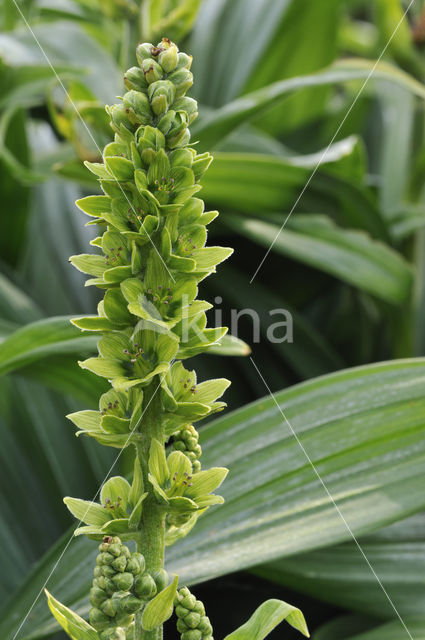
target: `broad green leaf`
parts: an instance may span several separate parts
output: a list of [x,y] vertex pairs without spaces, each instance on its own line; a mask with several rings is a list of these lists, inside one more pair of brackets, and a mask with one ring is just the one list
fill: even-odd
[[425,94],[425,89],[423,85],[399,69],[385,62],[380,62],[376,65],[371,61],[359,59],[341,61],[326,69],[314,74],[291,78],[279,81],[238,98],[205,116],[193,125],[193,136],[201,141],[200,149],[209,149],[221,139],[230,133],[233,129],[254,116],[258,116],[272,107],[276,106],[295,91],[305,88],[346,83],[355,80],[366,80],[374,67],[374,84],[379,80],[383,79],[401,86],[415,95],[424,98]]
[[179,579],[177,575],[176,575],[171,583],[151,600],[146,606],[143,612],[142,621],[143,630],[150,631],[162,624],[171,617],[173,610],[173,603],[177,590]]
[[[394,615],[393,609],[385,594],[355,543],[351,542],[340,545],[314,551],[279,560],[255,568],[254,572],[264,577],[340,607],[353,610],[370,616],[390,618]],[[423,612],[423,594],[420,588],[425,567],[425,515],[418,514],[374,533],[362,537],[360,541],[361,547],[385,588],[389,596],[403,617],[419,615]]]
[[53,615],[72,640],[100,640],[97,631],[83,619],[58,601],[46,590],[46,593],[49,607]]
[[[227,502],[218,509],[211,509],[201,517],[189,535],[168,550],[167,569],[178,574],[182,583],[198,583],[220,575],[351,540],[351,534],[335,507],[335,502],[353,534],[358,537],[425,508],[423,485],[423,467],[425,459],[425,359],[395,361],[350,369],[300,384],[275,394],[276,400],[331,495],[331,499],[316,475],[273,399],[266,397],[210,423],[202,430],[203,464],[206,469],[217,462],[229,466],[229,476],[220,491]],[[81,614],[87,613],[87,602],[79,602],[82,594],[88,591],[96,553],[96,544],[79,538],[73,543],[53,575],[49,588]],[[6,604],[0,615],[0,636],[7,637],[16,625],[16,613],[29,606],[68,538],[46,556],[14,597],[14,607]],[[42,637],[49,619],[44,609],[38,605],[33,610],[31,626],[23,630],[22,639]]]
[[216,152],[214,156],[214,161],[203,180],[203,195],[208,205],[225,209],[221,219],[226,220],[226,211],[238,212],[266,218],[270,213],[284,211],[288,214],[303,191],[303,194],[298,206],[302,206],[303,211],[315,211],[330,214],[345,226],[366,230],[375,237],[387,240],[388,234],[370,191],[365,188],[361,182],[355,182],[339,174],[325,164],[317,173],[304,191],[313,169],[285,158],[256,153],[248,153]]
[[[111,54],[86,32],[83,27],[75,23],[59,21],[49,22],[32,25],[32,33],[23,25],[10,34],[0,34],[0,54],[5,62],[12,67],[32,66],[36,65],[48,67],[47,59],[54,61],[55,66],[71,65],[79,70],[84,69],[87,73],[80,73],[80,78],[99,99],[104,104],[112,101],[121,88],[121,74]],[[49,67],[50,77],[54,81],[54,75]]]
[[406,637],[414,638],[416,640],[425,640],[425,621],[424,621],[423,615],[413,618],[407,618],[402,621],[396,619],[390,622],[378,626],[373,629],[357,634],[347,636],[349,640],[400,640]]
[[20,328],[0,344],[0,375],[31,364],[46,357],[70,354],[87,354],[96,351],[97,338],[92,336],[85,336],[77,329],[71,325],[68,316],[60,316],[37,321]]
[[396,304],[402,302],[408,295],[412,280],[411,268],[401,255],[387,246],[371,239],[366,233],[337,227],[326,216],[310,214],[296,214],[291,217],[283,230],[278,225],[263,221],[228,217],[226,222],[234,229],[238,229],[245,235],[269,249],[322,270],[341,279],[386,301]]
[[270,599],[262,604],[245,624],[230,634],[226,636],[224,640],[262,640],[280,623],[285,620],[292,626],[301,632],[305,636],[309,637],[308,629],[303,614],[299,609],[280,600]]

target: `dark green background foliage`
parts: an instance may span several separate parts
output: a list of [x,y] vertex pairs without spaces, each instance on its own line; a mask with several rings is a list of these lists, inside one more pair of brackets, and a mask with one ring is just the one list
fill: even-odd
[[[62,501],[63,494],[92,499],[114,459],[114,453],[86,439],[76,439],[64,414],[93,406],[105,383],[75,363],[95,350],[96,341],[69,326],[69,316],[95,312],[96,292],[83,287],[83,278],[68,264],[68,256],[85,251],[94,231],[73,204],[76,198],[96,192],[97,186],[81,162],[97,160],[100,149],[112,138],[103,108],[122,94],[122,72],[134,63],[135,44],[167,35],[194,56],[195,84],[191,93],[199,102],[200,114],[191,131],[199,152],[210,150],[216,159],[203,180],[202,198],[222,214],[211,230],[213,243],[236,248],[233,256],[203,287],[203,298],[221,297],[222,324],[231,324],[231,309],[253,308],[261,315],[262,342],[252,345],[254,361],[275,395],[414,639],[425,638],[425,519],[421,512],[425,509],[425,393],[425,229],[424,175],[425,167],[425,8],[422,0],[415,0],[380,61],[375,64],[409,3],[399,0],[97,0],[27,0],[18,4],[58,75],[54,74],[12,0],[2,0],[0,47],[0,237],[1,259],[0,292],[0,432],[0,541],[2,568],[0,575],[0,637],[11,640],[69,538],[71,519]],[[249,358],[210,355],[196,358],[200,378],[227,376],[233,383],[225,398],[233,410],[265,396],[264,402],[222,415],[200,430],[206,464],[228,465],[231,471],[222,489],[227,504],[206,514],[190,536],[169,551],[169,569],[178,571],[206,604],[218,639],[243,622],[265,597],[278,597],[302,608],[315,640],[407,638],[407,633],[273,401]],[[47,586],[57,598],[84,614],[96,544],[79,539],[70,545]],[[266,337],[270,309],[290,309],[294,323],[294,343],[271,344]],[[16,640],[43,638],[57,631],[41,597]],[[250,279],[308,181],[308,185],[253,283]],[[252,343],[251,321],[247,315],[239,324],[239,337]],[[126,451],[112,471],[125,474],[132,462]],[[286,627],[270,634],[273,639],[293,632]],[[166,637],[178,637],[169,622]]]

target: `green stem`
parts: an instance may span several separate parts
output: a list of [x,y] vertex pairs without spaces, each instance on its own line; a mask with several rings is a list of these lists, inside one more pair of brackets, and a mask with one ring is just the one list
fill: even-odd
[[[148,478],[149,470],[148,465],[151,442],[153,437],[163,444],[164,436],[160,418],[161,413],[160,392],[158,388],[158,382],[155,378],[152,383],[145,391],[144,403],[145,411],[143,416],[141,429],[142,435],[140,442],[137,447],[137,455],[142,471],[145,489],[149,494],[144,502],[139,530],[138,551],[144,555],[146,562],[146,569],[151,574],[164,567],[165,533],[165,513],[156,500]],[[152,631],[143,631],[141,624],[142,613],[138,613],[135,620],[135,640],[161,640],[163,636],[162,626]]]

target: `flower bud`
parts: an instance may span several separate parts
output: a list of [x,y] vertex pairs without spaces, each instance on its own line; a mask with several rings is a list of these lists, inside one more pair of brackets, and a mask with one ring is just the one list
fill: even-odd
[[[179,618],[177,621],[177,629],[179,632],[180,633],[184,633],[184,632],[189,630],[189,628],[184,621],[184,618]],[[187,610],[184,611],[187,613]]]
[[205,616],[205,608],[203,604],[200,600],[197,600],[194,608],[193,611],[200,614],[201,616]]
[[198,105],[196,100],[187,96],[183,96],[174,102],[173,107],[177,111],[185,111],[187,115],[188,119],[188,123],[189,125],[197,118],[198,114]]
[[183,96],[186,92],[193,84],[193,74],[187,69],[184,68],[175,70],[167,79],[172,82],[175,86],[176,90],[176,98]]
[[200,630],[196,629],[190,629],[189,631],[185,631],[181,636],[181,640],[201,640],[202,638],[202,633]]
[[127,89],[131,90],[142,91],[148,87],[143,71],[138,67],[131,67],[126,73],[124,77],[124,83]]
[[185,624],[191,629],[199,628],[198,627],[198,626],[201,620],[201,617],[199,613],[196,613],[192,611],[192,612],[185,616],[184,619]]
[[155,82],[163,78],[163,72],[162,68],[156,61],[151,58],[146,58],[148,59],[143,60],[141,67],[144,74],[146,80],[148,84]]
[[111,579],[101,576],[101,577],[97,579],[97,586],[105,591],[109,594],[113,594],[115,590],[115,586]]
[[196,599],[194,595],[190,593],[188,595],[184,596],[180,603],[182,607],[186,609],[193,610],[195,607],[196,603]]
[[110,544],[109,547],[108,552],[116,557],[120,556],[122,549],[122,545],[118,543],[112,543],[114,544]]
[[169,578],[168,574],[165,569],[159,569],[159,570],[155,572],[152,576],[154,580],[157,587],[158,592],[159,592],[166,588],[169,582]]
[[130,557],[127,562],[126,571],[131,573],[135,576],[141,573],[144,573],[145,569],[145,565],[146,565],[144,556],[138,552],[134,552]]
[[125,556],[121,555],[115,559],[111,566],[115,571],[123,573],[126,570],[127,560]]
[[115,559],[114,562],[110,565],[105,565],[100,568],[100,575],[106,577],[111,577],[116,574],[116,570],[113,566],[113,565],[116,561]]
[[176,115],[174,110],[169,110],[167,113],[162,116],[157,125],[158,128],[164,135],[167,134],[171,127],[175,116]]
[[111,565],[114,560],[115,559],[113,555],[107,552],[103,552],[99,554],[98,555],[96,561],[98,565]]
[[124,95],[123,100],[123,105],[130,121],[134,124],[141,125],[145,125],[152,122],[152,114],[148,98],[145,94],[138,91],[131,90]]
[[108,616],[99,609],[94,607],[90,609],[89,616],[90,623],[96,630],[100,631],[107,628],[111,625],[111,620],[109,616]]
[[134,582],[133,592],[139,597],[145,599],[149,599],[153,597],[157,592],[157,588],[155,582],[148,572],[144,574],[137,576]]
[[126,627],[130,625],[133,620],[133,616],[129,614],[125,613],[117,614],[117,615],[115,619],[115,623],[120,627]]
[[133,595],[129,594],[121,599],[121,611],[125,613],[131,614],[136,612],[143,605],[142,601]]
[[212,631],[212,626],[208,617],[204,615],[201,618],[199,625],[198,623],[198,627],[202,632],[203,634],[207,635],[211,635],[213,630]]
[[170,43],[170,45],[158,55],[158,62],[166,73],[174,71],[177,66],[178,60],[178,48],[174,43]]
[[183,68],[190,69],[192,64],[193,57],[183,52],[178,53],[178,58],[177,67],[178,69]]
[[112,580],[117,590],[122,591],[129,591],[132,587],[134,582],[134,578],[132,573],[125,572],[121,573],[115,575]]
[[125,107],[121,104],[116,104],[106,109],[111,119],[111,126],[116,133],[121,133],[121,126],[123,126],[130,130],[133,130],[133,125],[129,118]]
[[116,614],[119,609],[119,601],[114,598],[110,598],[105,601],[102,604],[100,608],[104,614],[111,618],[115,617]]
[[90,603],[95,607],[99,608],[102,603],[108,598],[107,593],[102,589],[98,587],[94,586],[90,589]]
[[190,133],[187,127],[187,123],[186,119],[182,114],[182,112],[177,112],[175,116],[173,123],[169,131],[166,136],[168,146],[172,149],[181,146],[185,145],[190,138]]
[[142,66],[143,60],[148,59],[152,57],[152,49],[154,49],[154,46],[150,43],[142,43],[137,46],[136,51],[136,55],[139,65]]
[[151,84],[148,90],[148,94],[152,109],[156,115],[160,115],[166,112],[174,101],[175,93],[175,87],[173,83],[167,80],[161,80]]

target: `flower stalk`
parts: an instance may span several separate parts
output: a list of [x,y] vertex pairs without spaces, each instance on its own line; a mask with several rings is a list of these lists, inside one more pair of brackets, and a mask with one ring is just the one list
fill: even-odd
[[[101,233],[91,243],[95,252],[70,257],[71,264],[89,276],[86,285],[98,287],[104,294],[95,315],[72,320],[82,330],[100,333],[97,356],[79,363],[81,367],[107,379],[112,387],[100,398],[98,411],[84,410],[68,416],[80,433],[117,449],[132,447],[135,451],[134,473],[130,481],[120,476],[109,478],[102,487],[99,504],[69,497],[63,501],[80,523],[74,535],[86,535],[101,543],[91,593],[90,625],[49,595],[49,607],[73,640],[161,640],[163,624],[176,609],[182,640],[212,640],[212,629],[203,606],[185,587],[178,592],[178,577],[170,578],[164,568],[165,548],[188,534],[204,511],[224,500],[214,493],[229,471],[221,466],[203,471],[200,459],[202,453],[194,423],[225,407],[220,398],[230,383],[225,378],[198,382],[195,371],[185,367],[184,361],[211,348],[225,335],[227,328],[207,328],[206,312],[212,305],[198,298],[198,284],[216,270],[216,266],[232,254],[232,249],[206,245],[207,227],[218,214],[205,209],[203,201],[197,197],[201,179],[212,159],[209,153],[197,154],[190,142],[190,125],[197,116],[197,102],[185,95],[192,84],[191,57],[179,51],[174,43],[164,37],[158,45],[140,44],[136,52],[138,64],[127,71],[123,80],[127,90],[120,102],[106,108],[115,139],[104,148],[102,162],[85,164],[98,178],[102,194],[86,196],[76,203]],[[137,543],[133,554],[125,543]]]

